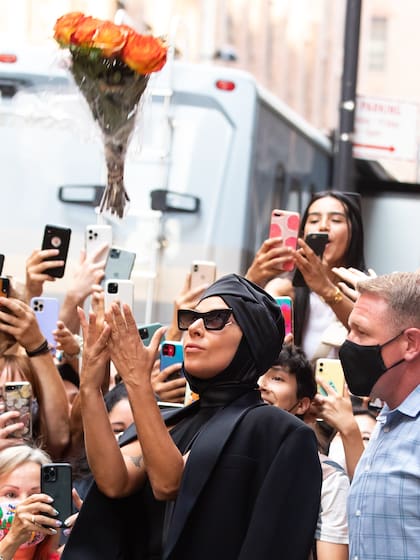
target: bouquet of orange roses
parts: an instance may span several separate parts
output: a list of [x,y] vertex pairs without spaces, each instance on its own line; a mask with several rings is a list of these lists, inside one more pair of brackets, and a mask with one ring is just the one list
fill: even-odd
[[54,26],[54,37],[61,47],[68,48],[71,54],[71,71],[76,83],[84,96],[96,121],[99,125],[103,135],[108,177],[107,185],[100,206],[100,211],[108,210],[122,218],[124,214],[125,205],[129,198],[124,185],[124,165],[128,144],[132,134],[141,97],[145,90],[150,74],[161,69],[166,61],[167,49],[162,40],[152,36],[139,34],[129,27],[86,16],[79,12],[71,12],[59,18]]

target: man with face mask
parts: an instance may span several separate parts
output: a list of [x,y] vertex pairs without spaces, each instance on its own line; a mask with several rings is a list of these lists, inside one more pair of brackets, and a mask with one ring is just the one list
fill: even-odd
[[350,333],[340,350],[340,357],[349,389],[353,394],[382,399],[385,403],[369,443],[357,467],[350,491],[348,503],[348,514],[350,541],[350,559],[371,560],[412,560],[420,558],[420,332],[420,273],[392,273],[364,281],[357,286],[360,295],[349,318]]

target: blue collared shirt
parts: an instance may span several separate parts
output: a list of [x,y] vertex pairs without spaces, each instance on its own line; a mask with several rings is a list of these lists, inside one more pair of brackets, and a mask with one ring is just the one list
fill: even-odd
[[348,515],[350,550],[349,560],[420,560],[420,385],[418,385],[396,409],[390,410],[386,404],[378,417],[377,424],[369,443],[358,464],[350,489],[348,500]]

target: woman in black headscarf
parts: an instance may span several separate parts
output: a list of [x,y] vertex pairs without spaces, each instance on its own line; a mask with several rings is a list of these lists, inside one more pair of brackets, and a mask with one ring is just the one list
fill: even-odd
[[[184,373],[192,389],[200,395],[200,400],[162,420],[150,383],[150,374],[162,332],[157,332],[148,348],[144,347],[138,335],[135,322],[128,308],[124,307],[124,316],[115,304],[106,315],[108,324],[98,333],[93,315],[88,323],[81,317],[85,338],[81,393],[87,453],[96,482],[82,509],[65,551],[63,559],[98,558],[210,560],[254,560],[258,558],[307,559],[310,550],[318,513],[321,477],[315,439],[311,430],[291,415],[262,403],[257,384],[258,377],[267,370],[278,355],[284,336],[283,319],[275,302],[263,289],[232,273],[209,286],[195,310],[180,310],[178,316],[179,328],[184,331]],[[124,380],[133,410],[138,440],[126,438],[120,451],[106,422],[100,403],[100,386],[106,361],[110,357]],[[93,528],[99,526],[105,538],[98,541]]]

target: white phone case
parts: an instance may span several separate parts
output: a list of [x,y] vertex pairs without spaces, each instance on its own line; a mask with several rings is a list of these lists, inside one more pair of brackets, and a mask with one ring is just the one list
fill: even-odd
[[132,310],[134,305],[134,285],[133,281],[124,279],[108,279],[105,284],[105,309],[108,310],[110,306],[113,301],[117,301],[121,304],[126,303]]
[[[99,248],[105,244],[108,245],[108,251],[111,246],[113,237],[112,232],[112,226],[108,225],[92,224],[86,226],[85,235],[85,247],[87,255],[90,255],[97,251]],[[105,257],[108,253],[106,251]]]
[[216,277],[216,264],[212,261],[207,261],[193,260],[191,267],[191,289],[194,289],[204,284],[211,284],[215,281]]

